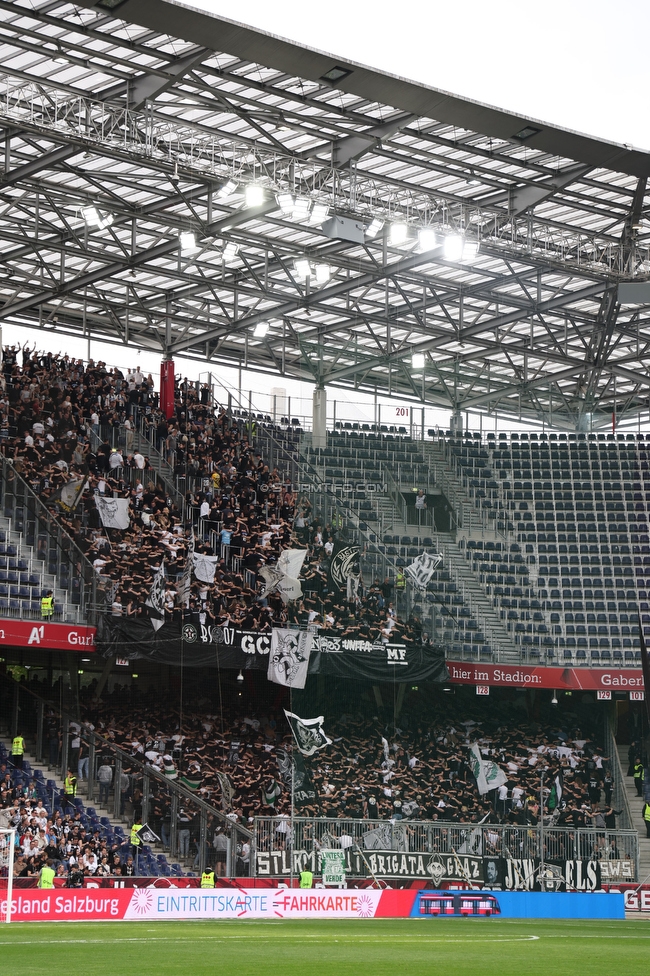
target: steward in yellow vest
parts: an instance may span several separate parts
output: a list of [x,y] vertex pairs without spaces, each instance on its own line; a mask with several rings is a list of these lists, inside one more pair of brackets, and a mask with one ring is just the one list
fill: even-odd
[[12,762],[15,769],[23,769],[24,740],[22,736],[16,735],[12,741],[12,748],[11,752],[12,758]]
[[641,761],[637,760],[634,765],[633,773],[637,796],[641,796],[643,787],[644,775],[644,768]]
[[43,618],[48,618],[54,615],[54,599],[51,589],[41,600],[41,612]]
[[650,838],[650,805],[646,802],[643,808],[643,817],[645,824],[647,837]]
[[399,567],[396,572],[396,589],[402,590],[406,588],[406,579],[404,571]]
[[52,861],[49,859],[41,869],[38,882],[36,887],[43,889],[50,889],[54,887],[54,883],[55,871],[51,868]]
[[309,871],[301,871],[300,874],[300,889],[305,888],[310,889],[313,885],[313,873]]
[[203,872],[201,877],[201,881],[200,888],[215,888],[215,876],[214,871],[207,869]]
[[140,846],[142,842],[138,834],[138,832],[143,825],[137,822],[132,825],[130,833],[130,842],[131,846],[135,848]]

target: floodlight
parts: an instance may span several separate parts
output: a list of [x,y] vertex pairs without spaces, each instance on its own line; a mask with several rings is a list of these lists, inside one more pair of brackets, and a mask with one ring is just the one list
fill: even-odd
[[329,214],[329,208],[326,204],[316,203],[313,207],[310,217],[309,223],[313,225],[320,225],[326,220]]
[[298,222],[302,222],[307,220],[311,206],[310,199],[306,198],[297,197],[294,202],[292,214],[292,219]]
[[427,252],[434,249],[437,243],[435,232],[433,228],[427,227],[419,230],[418,236],[420,252]]
[[425,353],[413,353],[411,359],[411,363],[412,369],[423,369],[425,365]]
[[465,240],[463,252],[463,260],[469,263],[476,259],[479,249],[479,245],[478,241],[471,241]]
[[181,232],[179,237],[181,253],[184,254],[194,253],[198,248],[196,241],[195,234],[192,232]]
[[265,192],[263,187],[256,184],[248,184],[245,189],[245,205],[250,208],[259,206],[263,204],[265,195]]
[[389,239],[390,245],[399,245],[405,243],[408,237],[408,225],[403,222],[397,222],[390,225]]
[[94,226],[100,229],[113,225],[113,216],[110,214],[102,215],[94,206],[83,208],[82,214],[87,225],[90,227]]
[[228,180],[219,190],[217,193],[217,198],[225,199],[229,197],[237,190],[238,184],[233,180]]
[[317,283],[322,284],[326,283],[329,281],[331,274],[331,270],[329,266],[325,264],[317,264],[315,268],[315,274]]
[[445,237],[444,244],[444,258],[449,261],[460,261],[463,255],[464,241],[463,237],[461,235],[453,234]]
[[222,256],[225,263],[227,263],[232,260],[236,257],[239,251],[239,245],[233,242],[230,242],[225,245]]
[[265,322],[260,322],[255,325],[253,332],[254,337],[259,338],[264,338],[267,334],[269,330],[269,323],[264,321]]
[[384,221],[378,218],[374,218],[366,230],[366,237],[370,238],[374,238],[380,232],[384,225]]
[[293,212],[294,200],[292,194],[288,193],[281,193],[276,196],[278,205],[283,214],[289,215]]
[[310,262],[306,259],[295,259],[294,265],[297,277],[301,280],[307,279],[311,274]]

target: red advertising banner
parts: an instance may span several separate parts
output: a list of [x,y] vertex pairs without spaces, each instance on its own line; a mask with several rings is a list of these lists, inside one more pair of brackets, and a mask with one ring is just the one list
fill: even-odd
[[622,884],[615,884],[603,885],[603,889],[610,893],[623,893],[625,901],[625,912],[650,913],[650,885],[644,884],[624,883]]
[[86,653],[95,651],[95,640],[96,628],[88,626],[1,618],[0,623],[0,646],[29,647],[57,650],[78,651]]
[[560,690],[579,690],[638,691],[644,688],[643,674],[641,669],[605,669],[540,666],[508,665],[446,661],[451,683],[524,688],[542,688]]

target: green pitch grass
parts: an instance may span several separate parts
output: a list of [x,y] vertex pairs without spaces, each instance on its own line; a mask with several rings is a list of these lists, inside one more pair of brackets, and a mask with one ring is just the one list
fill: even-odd
[[51,976],[52,972],[83,976],[251,976],[367,976],[519,976],[523,973],[553,976],[648,973],[650,954],[650,925],[648,921],[532,921],[463,918],[397,920],[188,922],[22,923],[0,928],[0,955],[3,973],[19,973],[23,976]]

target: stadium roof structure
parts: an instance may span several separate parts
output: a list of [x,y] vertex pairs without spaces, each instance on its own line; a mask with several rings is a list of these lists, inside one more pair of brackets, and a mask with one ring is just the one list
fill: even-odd
[[645,303],[650,299],[650,221],[647,191],[650,154],[527,119],[334,57],[166,0],[99,0],[94,5],[53,0],[0,0],[0,114],[5,148],[0,185],[0,321],[116,341],[135,347],[281,374],[330,386],[346,386],[456,410],[483,410],[566,428],[601,426],[616,412],[621,422],[648,408],[650,339]]

